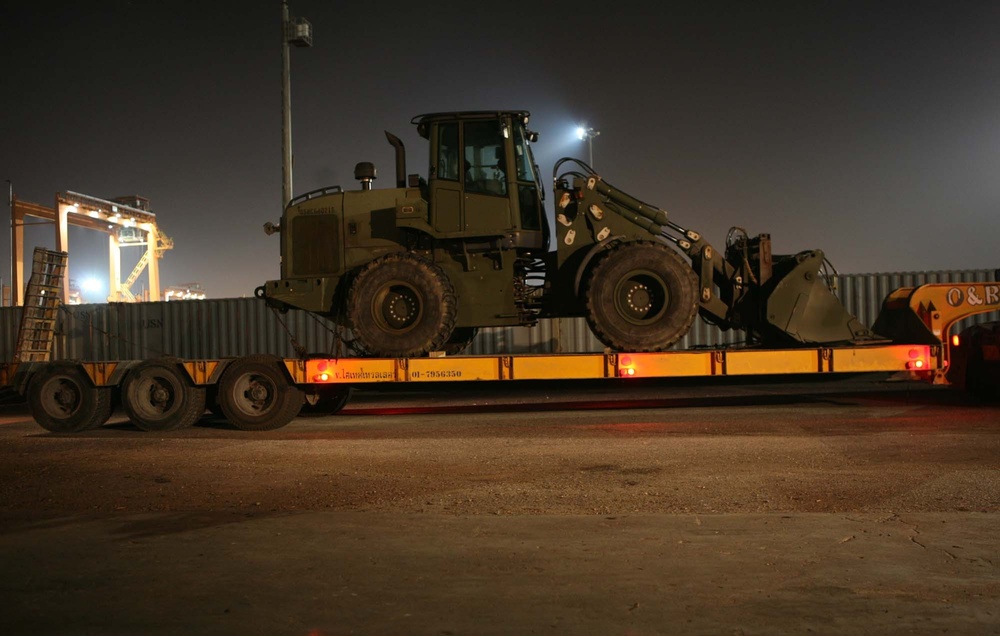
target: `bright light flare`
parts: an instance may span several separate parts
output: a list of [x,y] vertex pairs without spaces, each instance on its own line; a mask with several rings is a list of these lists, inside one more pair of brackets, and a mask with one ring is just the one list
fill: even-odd
[[87,292],[97,292],[101,290],[101,283],[97,279],[93,277],[89,277],[82,281],[81,286],[82,291]]
[[587,130],[583,127],[577,127],[575,131],[576,136],[580,140],[584,140],[587,135]]

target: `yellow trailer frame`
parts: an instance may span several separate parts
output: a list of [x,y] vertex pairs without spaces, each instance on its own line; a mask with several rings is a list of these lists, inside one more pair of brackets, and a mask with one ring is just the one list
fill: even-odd
[[416,382],[595,379],[606,378],[667,378],[827,373],[886,372],[914,371],[928,374],[944,367],[943,347],[923,345],[883,345],[839,348],[823,348],[772,350],[739,349],[650,353],[540,354],[397,359],[285,359],[284,364],[293,383],[306,385]]
[[266,430],[287,424],[297,413],[305,399],[329,398],[334,410],[344,407],[353,385],[414,382],[670,378],[883,372],[908,372],[920,378],[944,385],[951,362],[951,326],[966,316],[1000,309],[1000,284],[992,283],[934,284],[896,290],[886,298],[874,331],[892,338],[893,342],[783,349],[732,348],[651,353],[626,352],[461,356],[417,358],[287,358],[257,355],[226,359],[181,360],[176,358],[99,362],[24,362],[0,366],[0,382],[28,395],[37,421],[51,431],[72,432],[99,425],[109,417],[113,396],[120,395],[130,418],[145,430],[166,430],[193,423],[211,403],[206,396],[216,396],[222,411],[234,425],[245,430]]

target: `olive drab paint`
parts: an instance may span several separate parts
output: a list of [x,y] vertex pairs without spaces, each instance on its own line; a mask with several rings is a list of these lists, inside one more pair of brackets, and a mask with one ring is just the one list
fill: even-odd
[[426,177],[407,173],[405,149],[398,137],[385,133],[395,152],[395,187],[371,188],[376,173],[371,163],[359,162],[356,174],[362,188],[348,192],[337,185],[296,197],[286,206],[279,225],[265,226],[281,240],[281,275],[256,290],[272,307],[305,309],[351,329],[356,351],[377,356],[414,356],[436,351],[457,353],[473,339],[478,328],[532,326],[542,319],[584,317],[603,344],[613,350],[663,351],[685,336],[697,314],[724,330],[743,330],[750,341],[768,345],[858,342],[876,338],[834,296],[823,252],[817,249],[778,259],[771,256],[769,234],[753,237],[734,227],[724,251],[719,252],[696,231],[674,223],[668,213],[612,186],[582,160],[563,158],[552,172],[557,223],[551,228],[543,206],[544,186],[530,149],[538,134],[528,129],[528,111],[475,111],[426,114],[410,120],[426,143]]

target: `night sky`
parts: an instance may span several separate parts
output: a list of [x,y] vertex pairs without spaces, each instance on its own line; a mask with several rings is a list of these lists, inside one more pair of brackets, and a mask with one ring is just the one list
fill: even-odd
[[[314,24],[315,47],[292,50],[292,99],[295,193],[335,184],[354,189],[354,163],[372,160],[380,171],[376,188],[393,186],[393,152],[381,131],[398,134],[408,147],[408,171],[427,175],[426,147],[408,121],[418,113],[469,109],[528,109],[540,138],[534,149],[547,185],[553,162],[566,154],[586,158],[586,145],[571,134],[580,122],[602,131],[594,143],[595,166],[608,181],[670,212],[674,221],[700,231],[721,248],[730,225],[772,234],[776,254],[821,247],[841,273],[1000,267],[1000,2],[629,3],[353,2],[295,0],[289,8]],[[280,1],[232,2],[95,2],[4,2],[0,13],[3,47],[0,147],[0,177],[11,180],[18,198],[52,206],[55,192],[69,190],[106,198],[133,193],[150,198],[161,227],[177,245],[161,261],[162,285],[201,282],[212,298],[251,295],[254,287],[278,276],[278,238],[265,236],[261,225],[281,218]],[[107,236],[77,229],[70,235],[71,277],[107,276]],[[49,227],[27,232],[26,255],[34,245],[54,245]],[[2,240],[0,259],[9,264],[9,243]],[[106,290],[86,300],[103,302]]]

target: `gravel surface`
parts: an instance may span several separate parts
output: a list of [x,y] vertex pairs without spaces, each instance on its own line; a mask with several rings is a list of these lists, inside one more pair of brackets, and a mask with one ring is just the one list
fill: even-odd
[[771,634],[1000,634],[1000,548],[995,531],[1000,512],[1000,410],[937,387],[860,379],[822,382],[631,382],[395,387],[359,392],[341,415],[299,418],[280,431],[247,434],[207,417],[190,429],[164,434],[141,433],[119,417],[99,430],[72,436],[50,435],[32,422],[21,406],[0,409],[0,595],[8,602],[0,622],[2,634],[160,634],[199,633],[280,634]]
[[139,433],[120,417],[100,430],[73,436],[50,435],[32,423],[23,410],[8,407],[0,431],[0,499],[7,511],[48,514],[231,510],[273,513],[312,510],[347,510],[464,515],[956,511],[997,512],[1000,508],[1000,436],[997,407],[976,404],[955,393],[904,384],[851,382],[838,384],[736,385],[629,386],[612,391],[605,387],[533,387],[514,393],[487,388],[362,393],[339,415],[298,419],[285,429],[261,434],[240,432],[208,417],[192,429],[164,434]]

